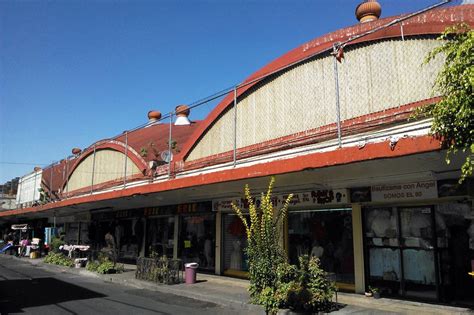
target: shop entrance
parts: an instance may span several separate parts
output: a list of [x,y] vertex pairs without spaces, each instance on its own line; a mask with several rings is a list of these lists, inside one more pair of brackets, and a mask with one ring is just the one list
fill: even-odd
[[[240,218],[235,214],[225,214],[223,217],[223,263],[224,275],[244,278],[248,278],[248,258],[245,252],[245,248],[247,247],[247,236],[245,227]],[[250,219],[248,213],[243,216],[248,220]]]
[[472,298],[474,294],[474,281],[469,275],[474,258],[474,246],[470,247],[470,240],[474,242],[474,238],[470,237],[469,230],[472,226],[474,237],[474,217],[469,217],[472,213],[469,206],[456,203],[436,206],[400,207],[386,207],[368,208],[364,209],[365,235],[366,275],[368,285],[381,289],[383,294],[427,300],[454,301],[459,301],[463,303],[473,303]]
[[162,216],[160,217],[153,217],[147,219],[146,240],[146,244],[145,251],[146,257],[160,257],[165,256],[169,258],[173,258],[174,246],[174,240],[175,216]]
[[183,263],[195,262],[199,264],[199,270],[214,271],[215,255],[215,214],[209,214],[180,216],[178,256],[182,259]]
[[320,260],[322,268],[334,277],[340,289],[354,291],[354,258],[353,243],[352,220],[352,213],[351,208],[336,209],[308,210],[290,211],[288,215],[288,250],[289,262],[292,264],[297,264],[299,255],[310,255],[318,257]]

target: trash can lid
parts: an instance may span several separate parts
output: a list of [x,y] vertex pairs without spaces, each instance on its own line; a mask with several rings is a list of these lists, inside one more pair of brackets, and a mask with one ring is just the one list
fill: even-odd
[[199,264],[195,262],[191,263],[189,263],[185,264],[185,267],[188,268],[198,268]]

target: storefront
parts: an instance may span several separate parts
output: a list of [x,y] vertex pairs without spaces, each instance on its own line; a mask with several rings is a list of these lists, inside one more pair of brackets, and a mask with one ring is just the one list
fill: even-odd
[[146,231],[145,252],[147,257],[156,257],[164,255],[170,258],[177,258],[181,259],[183,263],[195,262],[199,264],[199,270],[213,272],[215,268],[215,232],[216,221],[215,214],[212,210],[212,202],[201,202],[194,203],[145,208],[144,215],[146,218]]
[[212,202],[198,203],[179,205],[177,211],[179,215],[179,231],[178,256],[184,263],[193,262],[198,262],[200,270],[205,270],[211,272],[215,270],[215,232],[216,220],[215,213],[212,212]]
[[163,214],[163,211],[160,212],[160,208],[149,208],[144,211],[146,218],[146,233],[145,256],[148,257],[157,257],[166,256],[169,258],[174,258],[175,230],[176,219],[174,214]]
[[105,234],[110,233],[113,237],[117,253],[117,259],[120,261],[134,263],[137,257],[141,253],[145,234],[145,220],[143,217],[143,209],[135,209],[133,210],[125,210],[109,212],[100,212],[92,214],[93,221],[90,226],[90,235],[97,250],[107,246],[105,239]]
[[[366,279],[367,285],[380,288],[384,295],[427,300],[467,302],[474,296],[474,279],[467,274],[474,269],[474,212],[472,200],[468,198],[467,184],[461,187],[455,185],[455,181],[426,181],[411,183],[371,186],[371,201],[363,209]],[[455,188],[445,191],[448,185]]]
[[[333,279],[337,281],[341,289],[354,291],[354,263],[352,221],[352,213],[348,200],[348,194],[346,189],[336,190],[316,190],[305,192],[295,193],[290,205],[287,221],[282,232],[289,262],[296,265],[300,255],[312,255],[319,258],[324,269],[329,272]],[[224,275],[243,277],[247,276],[248,267],[245,249],[247,242],[245,228],[240,219],[234,212],[232,208],[232,203],[247,212],[246,200],[235,198],[231,199],[214,200],[213,209],[221,214],[222,251],[221,270]],[[286,199],[287,194],[275,195],[272,201],[276,207],[281,207]],[[259,197],[255,197],[255,202],[259,204]]]
[[[223,257],[222,261],[223,267],[223,274],[226,275],[244,278],[248,277],[248,267],[247,256],[245,253],[245,249],[247,245],[247,239],[245,227],[240,219],[236,214],[230,213],[226,213],[223,217],[223,224],[222,222],[223,230],[223,254],[222,252]],[[248,215],[244,216],[249,219]]]
[[299,256],[304,255],[314,256],[320,259],[321,265],[324,270],[329,273],[338,284],[340,289],[354,290],[354,260],[352,226],[352,213],[351,208],[329,208],[325,209],[291,210],[288,216],[288,248],[289,262],[297,265]]

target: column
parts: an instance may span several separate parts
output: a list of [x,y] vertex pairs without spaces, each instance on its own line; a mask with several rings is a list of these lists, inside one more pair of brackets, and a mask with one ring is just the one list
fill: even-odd
[[364,257],[363,239],[362,216],[362,208],[360,204],[352,204],[352,215],[353,237],[354,264],[355,282],[355,293],[365,293]]

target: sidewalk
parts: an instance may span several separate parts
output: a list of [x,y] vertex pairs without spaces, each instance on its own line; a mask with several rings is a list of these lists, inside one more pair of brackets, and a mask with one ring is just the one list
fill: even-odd
[[[126,272],[119,274],[102,275],[88,271],[83,268],[77,269],[64,267],[43,263],[43,259],[22,259],[21,261],[27,262],[42,268],[55,272],[61,271],[100,279],[107,282],[117,283],[136,288],[168,293],[214,303],[243,311],[249,314],[265,314],[260,306],[248,304],[249,296],[247,291],[248,281],[220,276],[197,273],[197,283],[192,285],[181,284],[175,285],[162,285],[135,279],[135,265],[125,265]],[[414,314],[418,315],[431,314],[474,314],[474,311],[467,308],[454,307],[384,298],[378,299],[368,298],[362,295],[339,292],[338,297],[338,302],[347,306],[330,314]],[[13,259],[19,259],[8,255]]]

